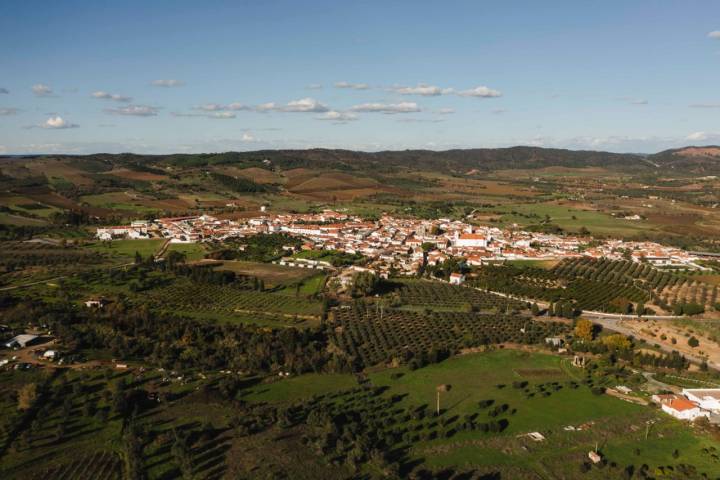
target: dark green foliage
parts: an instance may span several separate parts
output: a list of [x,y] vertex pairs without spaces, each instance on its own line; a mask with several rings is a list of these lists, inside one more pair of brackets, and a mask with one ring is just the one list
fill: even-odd
[[223,174],[212,172],[211,176],[214,181],[227,188],[235,192],[242,193],[255,193],[273,191],[273,189],[267,186],[256,183],[251,180],[241,177],[235,177]]

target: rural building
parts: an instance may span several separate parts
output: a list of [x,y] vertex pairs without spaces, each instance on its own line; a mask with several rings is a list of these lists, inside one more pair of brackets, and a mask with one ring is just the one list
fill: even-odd
[[674,417],[681,420],[688,420],[692,421],[700,417],[709,417],[709,412],[702,410],[696,403],[684,398],[677,398],[665,403],[661,403],[661,409],[665,412]]
[[454,245],[457,247],[475,247],[484,248],[488,246],[488,239],[485,235],[472,233],[467,233],[461,234],[457,231],[455,235]]
[[465,280],[465,275],[458,273],[452,273],[449,278],[449,283],[455,285],[461,285]]
[[37,342],[39,338],[37,335],[27,334],[22,334],[13,338],[4,344],[6,348],[24,348],[33,344]]
[[686,396],[691,401],[696,403],[702,409],[711,411],[715,413],[720,413],[720,388],[716,388],[714,389],[683,389],[682,394]]

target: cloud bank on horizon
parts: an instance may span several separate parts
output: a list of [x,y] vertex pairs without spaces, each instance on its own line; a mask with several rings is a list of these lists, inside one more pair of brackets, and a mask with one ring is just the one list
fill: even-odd
[[[152,153],[323,147],[369,150],[416,148],[440,149],[524,145],[648,152],[685,145],[720,142],[717,120],[720,93],[711,81],[720,71],[720,24],[720,4],[701,0],[691,13],[678,3],[623,2],[615,0],[596,6],[563,1],[548,6],[525,0],[522,8],[457,0],[446,10],[410,9],[410,1],[342,5],[316,0],[306,9],[291,1],[241,5],[225,1],[211,9],[195,3],[173,3],[173,10],[132,0],[108,7],[50,5],[43,11],[18,3],[9,5],[0,21],[0,39],[17,39],[0,43],[4,67],[0,82],[0,153],[81,153],[134,151]],[[131,21],[138,12],[155,23],[153,32]],[[612,20],[621,12],[630,27],[620,30]],[[213,26],[199,35],[188,35],[200,24]],[[649,21],[645,12],[651,5],[656,15]],[[256,20],[273,17],[271,26]],[[72,37],[61,33],[70,30],[78,33]]]

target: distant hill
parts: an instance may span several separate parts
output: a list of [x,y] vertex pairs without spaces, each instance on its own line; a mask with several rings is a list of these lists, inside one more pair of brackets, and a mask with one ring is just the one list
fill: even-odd
[[666,150],[653,155],[648,156],[647,159],[659,166],[679,171],[684,171],[688,173],[701,174],[715,174],[720,173],[720,146],[709,145],[711,146],[688,147]]
[[592,151],[579,151],[519,146],[507,148],[487,149],[460,149],[443,151],[417,150],[366,152],[337,149],[280,150],[264,150],[248,152],[234,152],[199,154],[148,155],[136,154],[97,154],[77,157],[61,155],[22,157],[27,158],[83,159],[86,164],[97,163],[96,168],[102,168],[103,163],[109,168],[113,166],[160,165],[172,165],[180,167],[199,167],[205,165],[234,164],[259,164],[268,159],[275,165],[284,168],[328,168],[352,170],[369,168],[380,169],[395,167],[404,167],[428,170],[445,170],[463,172],[473,169],[486,170],[528,168],[539,168],[552,166],[575,167],[598,166],[625,168],[646,168],[639,155]]
[[122,154],[97,154],[82,156],[56,155],[16,157],[4,157],[4,164],[11,159],[15,161],[24,161],[49,158],[66,160],[84,170],[105,171],[120,167],[159,173],[166,167],[198,167],[220,165],[262,166],[269,161],[272,165],[283,169],[302,168],[322,168],[339,170],[379,172],[401,168],[436,171],[448,173],[465,173],[472,170],[483,171],[503,169],[529,169],[549,167],[603,167],[612,169],[640,171],[665,167],[678,170],[684,169],[691,173],[710,173],[720,171],[720,146],[687,147],[665,151],[650,155],[614,153],[601,151],[581,151],[524,146],[487,149],[459,149],[442,151],[416,150],[365,152],[337,149],[273,150],[195,154],[150,155],[126,153]]

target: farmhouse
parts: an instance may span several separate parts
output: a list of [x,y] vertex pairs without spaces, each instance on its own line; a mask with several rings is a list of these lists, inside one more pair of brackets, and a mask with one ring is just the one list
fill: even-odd
[[450,276],[449,280],[450,284],[457,285],[461,285],[465,280],[465,275],[458,273],[452,273]]
[[702,410],[696,403],[684,398],[678,398],[666,403],[661,403],[661,410],[678,419],[692,421],[701,417],[709,417],[709,412]]

